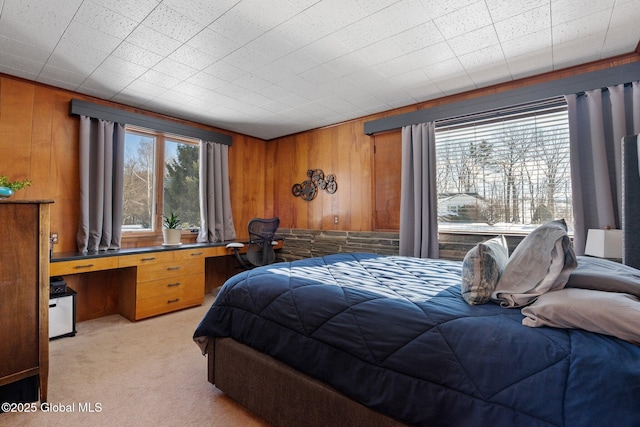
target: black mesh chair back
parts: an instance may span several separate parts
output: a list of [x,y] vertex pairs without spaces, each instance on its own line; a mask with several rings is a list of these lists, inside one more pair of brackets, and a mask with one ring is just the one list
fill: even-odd
[[249,221],[248,226],[249,238],[250,240],[247,249],[247,261],[254,266],[261,266],[270,264],[275,261],[275,254],[272,243],[280,223],[279,218],[275,217],[269,219],[255,218]]
[[[233,250],[239,265],[245,269],[271,264],[275,261],[275,253],[273,246],[275,234],[279,226],[280,221],[278,217],[268,219],[258,218],[251,219],[248,224],[249,240],[247,245],[240,242],[232,242],[227,244],[227,248]],[[241,253],[241,248],[243,251],[246,245],[246,253]]]

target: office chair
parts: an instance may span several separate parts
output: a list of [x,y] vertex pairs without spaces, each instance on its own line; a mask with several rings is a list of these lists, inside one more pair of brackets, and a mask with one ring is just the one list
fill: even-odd
[[251,219],[248,224],[249,240],[247,247],[246,253],[241,253],[240,250],[245,247],[245,244],[240,242],[233,242],[226,245],[227,248],[232,249],[239,264],[242,268],[247,269],[270,264],[275,261],[275,253],[273,247],[277,244],[274,240],[275,233],[279,226],[280,221],[278,217],[268,219],[258,218]]

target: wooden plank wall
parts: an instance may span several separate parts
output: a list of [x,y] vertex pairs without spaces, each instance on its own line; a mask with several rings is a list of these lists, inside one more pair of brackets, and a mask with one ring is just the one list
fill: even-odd
[[[274,203],[266,199],[267,195],[265,177],[265,144],[263,140],[242,135],[195,123],[179,120],[100,100],[72,92],[47,86],[0,74],[0,175],[6,175],[13,180],[30,178],[34,185],[16,193],[13,197],[20,199],[52,199],[56,202],[51,206],[51,231],[59,233],[59,244],[54,246],[54,252],[68,252],[76,250],[76,234],[78,219],[79,192],[78,145],[79,119],[69,115],[69,103],[72,98],[76,98],[151,115],[233,135],[233,145],[229,150],[229,162],[232,208],[238,237],[247,237],[246,225],[253,216],[274,216]],[[145,244],[159,244],[161,240],[154,241],[144,240]],[[136,246],[135,242],[129,242],[127,246]]]
[[[233,145],[229,150],[233,213],[238,237],[247,237],[246,225],[252,217],[278,215],[283,228],[350,231],[371,231],[376,229],[374,212],[376,203],[384,206],[384,194],[375,194],[374,137],[363,134],[364,122],[446,103],[458,101],[570,75],[623,64],[640,60],[639,52],[631,54],[592,63],[397,109],[335,125],[268,141],[233,133]],[[78,218],[78,118],[69,114],[69,100],[76,98],[173,120],[167,117],[0,74],[0,173],[15,179],[33,179],[33,186],[19,192],[14,197],[22,199],[55,199],[51,212],[51,230],[59,234],[60,243],[53,248],[55,252],[76,251],[75,237]],[[335,174],[339,190],[333,195],[320,190],[315,200],[308,202],[292,195],[291,186],[305,180],[307,169],[322,169],[325,174]],[[177,120],[184,123],[221,132],[227,131],[195,123]],[[399,188],[388,187],[388,197],[398,196]]]

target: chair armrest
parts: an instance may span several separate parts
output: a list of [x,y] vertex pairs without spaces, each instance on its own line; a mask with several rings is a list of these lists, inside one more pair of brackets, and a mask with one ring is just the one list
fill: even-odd
[[226,248],[241,248],[245,246],[243,243],[239,242],[231,242],[226,245]]
[[277,246],[278,244],[278,242],[276,241],[272,241],[271,244],[273,246]]

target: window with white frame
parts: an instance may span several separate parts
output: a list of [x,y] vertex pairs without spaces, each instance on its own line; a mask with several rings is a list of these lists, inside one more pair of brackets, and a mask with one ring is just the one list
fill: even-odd
[[162,216],[174,212],[180,217],[182,228],[200,228],[199,195],[199,140],[183,137],[127,126],[125,140],[123,221],[123,232],[154,232],[162,229]]
[[436,151],[439,231],[450,231],[499,233],[510,232],[528,232],[537,225],[553,219],[564,218],[570,227],[573,222],[569,157],[569,137],[567,107],[562,98],[450,120],[436,121]]

